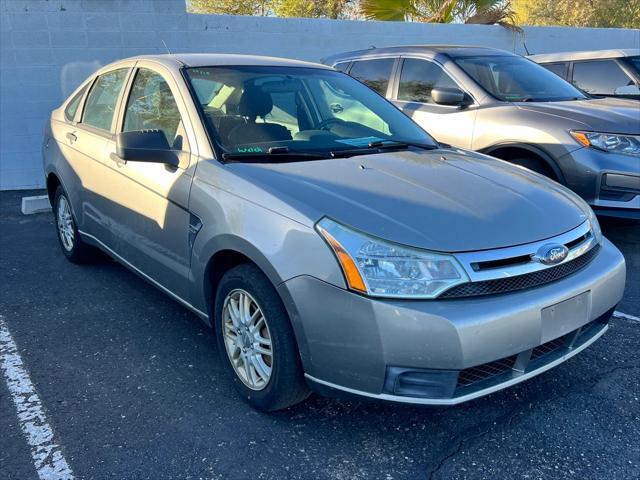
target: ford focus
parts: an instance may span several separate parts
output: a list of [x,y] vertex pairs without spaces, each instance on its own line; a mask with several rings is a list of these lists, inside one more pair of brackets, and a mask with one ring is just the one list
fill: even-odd
[[137,57],[113,63],[93,74],[50,116],[43,143],[44,170],[62,253],[72,262],[87,262],[97,247],[195,313],[213,328],[222,362],[243,399],[256,408],[270,412],[303,401],[311,391],[415,404],[451,405],[473,399],[526,380],[574,356],[602,336],[626,283],[624,257],[602,234],[591,208],[570,190],[527,169],[479,154],[441,145],[392,104],[356,80],[329,67],[297,61],[251,56],[191,54]]

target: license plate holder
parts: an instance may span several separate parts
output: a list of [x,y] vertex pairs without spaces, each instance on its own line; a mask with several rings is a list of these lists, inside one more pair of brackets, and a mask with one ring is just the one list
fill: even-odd
[[590,318],[591,304],[591,292],[588,291],[561,302],[542,309],[541,314],[542,327],[541,336],[541,342],[544,343],[559,337],[577,329],[587,323]]

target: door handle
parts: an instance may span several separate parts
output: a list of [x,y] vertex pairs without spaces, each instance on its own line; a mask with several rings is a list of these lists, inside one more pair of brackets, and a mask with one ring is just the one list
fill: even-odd
[[77,141],[77,137],[74,133],[70,132],[67,132],[69,133],[66,133],[66,137],[69,141],[71,143],[75,143],[73,142]]

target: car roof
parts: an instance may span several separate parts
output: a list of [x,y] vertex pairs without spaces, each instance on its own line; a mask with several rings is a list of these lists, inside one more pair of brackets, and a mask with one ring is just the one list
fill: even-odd
[[453,57],[486,56],[504,55],[505,56],[516,56],[516,54],[504,50],[487,47],[462,45],[426,45],[414,45],[379,47],[372,47],[368,49],[346,52],[330,56],[323,60],[323,63],[332,65],[340,61],[369,56],[385,55],[386,54],[393,55],[424,54],[435,56],[439,54],[447,55]]
[[561,52],[546,54],[536,54],[527,57],[539,63],[567,61],[579,60],[602,59],[627,57],[640,55],[640,49],[610,49],[606,50],[578,51]]
[[274,57],[252,55],[230,54],[206,53],[177,53],[173,54],[143,55],[127,58],[114,63],[127,62],[142,60],[154,61],[170,67],[184,67],[227,66],[277,66],[304,67],[328,69],[327,65],[305,61]]

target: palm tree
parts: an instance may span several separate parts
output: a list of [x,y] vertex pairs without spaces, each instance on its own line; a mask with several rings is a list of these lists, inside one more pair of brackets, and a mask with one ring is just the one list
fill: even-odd
[[436,23],[448,23],[455,22],[471,24],[497,24],[512,29],[518,29],[515,20],[516,16],[510,0],[361,0],[361,12],[367,19],[374,20],[399,21],[410,21]]

